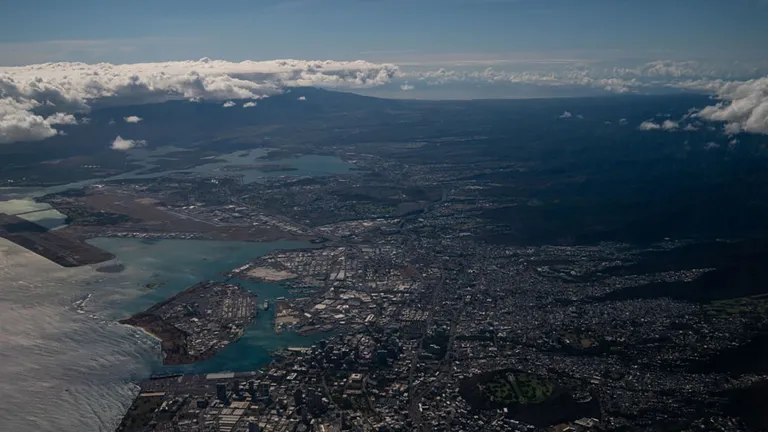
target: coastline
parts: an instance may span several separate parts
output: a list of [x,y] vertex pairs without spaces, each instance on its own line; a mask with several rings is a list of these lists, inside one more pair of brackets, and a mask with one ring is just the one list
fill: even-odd
[[159,343],[162,343],[162,339],[156,335],[145,329],[139,326],[136,326],[122,322],[120,322],[124,320],[121,320],[115,321],[120,325],[126,326],[139,331],[144,334],[150,337]]

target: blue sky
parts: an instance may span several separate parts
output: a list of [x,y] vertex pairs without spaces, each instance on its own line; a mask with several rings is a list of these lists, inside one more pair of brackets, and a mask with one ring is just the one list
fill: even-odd
[[[139,103],[178,98],[224,103],[229,100],[258,99],[290,87],[312,86],[353,91],[381,97],[432,99],[560,97],[699,92],[715,95],[723,102],[701,111],[710,120],[726,122],[729,133],[741,131],[768,133],[768,0],[182,0],[48,0],[22,1],[0,0],[0,143],[46,139],[59,133],[58,126],[78,123],[73,113],[87,110],[94,103]],[[55,63],[83,62],[89,65]]]
[[207,57],[231,60],[288,58],[319,59],[365,59],[397,62],[435,59],[510,58],[517,56],[539,56],[548,58],[651,59],[753,59],[768,54],[768,2],[761,0],[414,0],[163,0],[119,2],[108,0],[46,0],[19,2],[3,1],[0,28],[0,62],[6,65],[65,60],[123,62],[174,60]]

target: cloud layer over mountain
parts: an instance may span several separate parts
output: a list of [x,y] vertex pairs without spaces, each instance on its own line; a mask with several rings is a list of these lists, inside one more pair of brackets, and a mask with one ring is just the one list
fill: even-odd
[[[671,61],[667,60],[618,66],[608,64],[571,62],[563,64],[544,63],[540,65],[526,64],[521,68],[515,64],[507,65],[503,62],[482,70],[462,68],[417,69],[401,72],[399,76],[412,82],[417,81],[430,86],[448,85],[453,83],[525,85],[554,88],[591,88],[597,93],[634,93],[638,94],[662,92],[689,91],[711,93],[717,96],[720,101],[701,110],[697,115],[701,119],[725,123],[724,132],[730,134],[745,132],[768,134],[768,62],[742,63],[712,63],[693,61]],[[644,130],[676,130],[678,125],[670,121],[663,124],[648,122],[640,127]],[[687,130],[694,128],[688,124]]]
[[[78,123],[75,113],[87,113],[94,104],[137,104],[177,99],[216,101],[226,107],[235,105],[236,100],[251,99],[242,107],[253,107],[258,99],[277,94],[290,87],[313,86],[328,88],[359,89],[390,84],[400,92],[454,84],[518,85],[554,88],[585,88],[597,93],[645,93],[657,91],[698,91],[716,94],[721,100],[696,114],[703,120],[725,122],[725,133],[751,132],[768,134],[768,76],[768,66],[761,64],[713,65],[696,62],[664,61],[618,66],[586,63],[513,65],[501,63],[491,68],[416,69],[402,70],[394,65],[356,61],[350,62],[289,60],[229,62],[205,58],[201,60],[117,65],[110,64],[56,63],[0,68],[0,143],[40,140],[57,135],[59,125],[74,125]],[[657,126],[666,130],[675,130],[671,123]],[[138,118],[128,117],[125,122],[139,122]]]
[[699,90],[706,91],[715,90],[725,83],[756,78],[768,74],[768,63],[742,64],[714,64],[692,61],[655,61],[644,63],[619,66],[610,64],[581,62],[530,64],[517,65],[501,63],[485,69],[460,68],[418,69],[401,73],[402,76],[431,85],[437,85],[455,82],[505,83],[530,84],[545,86],[584,86],[615,93],[629,93],[662,88]]
[[57,131],[52,125],[61,124],[62,115],[88,111],[95,100],[118,104],[130,104],[156,102],[172,99],[199,99],[223,101],[230,99],[257,99],[279,93],[286,87],[313,86],[332,88],[358,88],[387,83],[397,72],[397,66],[359,61],[349,62],[288,60],[230,62],[206,59],[191,61],[116,65],[110,64],[56,63],[0,68],[0,143],[39,140],[55,135]]

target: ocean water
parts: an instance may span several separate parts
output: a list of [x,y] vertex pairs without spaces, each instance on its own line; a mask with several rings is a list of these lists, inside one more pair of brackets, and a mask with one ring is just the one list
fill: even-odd
[[[223,279],[220,274],[276,249],[285,249],[312,246],[304,242],[253,243],[182,240],[92,239],[90,243],[116,254],[114,262],[78,268],[63,268],[0,237],[0,422],[0,431],[28,432],[65,431],[114,431],[137,390],[133,382],[157,373],[181,371],[191,373],[224,370],[254,370],[269,362],[269,352],[282,347],[309,345],[323,336],[305,337],[290,333],[278,335],[272,331],[271,311],[260,315],[242,338],[208,361],[190,366],[168,368],[162,365],[158,341],[140,331],[116,322],[204,279]],[[32,188],[0,187],[0,212],[16,214],[52,229],[62,226],[66,217],[46,204],[33,201],[36,197],[112,180],[159,177],[175,171],[144,174],[138,172],[155,166],[154,160],[175,148],[148,150],[137,149],[135,157],[144,165],[139,170],[105,179],[91,179],[59,186]],[[243,171],[247,183],[264,177],[322,175],[347,172],[355,166],[335,157],[312,155],[276,161],[257,160],[266,150],[258,150],[221,156],[224,162],[214,161],[190,170],[202,174],[216,174],[223,165],[248,165],[256,163],[282,164],[296,167],[297,171],[267,173],[254,170]],[[279,284],[242,283],[260,297],[260,301],[289,295]],[[149,291],[144,285],[151,282],[163,284]]]
[[[218,370],[253,370],[269,361],[269,352],[279,347],[311,344],[315,340],[292,334],[276,335],[271,329],[271,311],[263,313],[242,339],[207,362],[180,368],[162,367],[159,346],[155,339],[131,327],[117,324],[116,320],[141,310],[203,279],[222,279],[221,273],[243,264],[250,259],[277,249],[308,247],[306,242],[284,242],[261,243],[176,240],[92,239],[93,244],[117,255],[116,261],[91,267],[63,268],[5,240],[0,238],[0,401],[0,431],[113,431],[138,389],[130,382],[168,371],[203,372]],[[281,285],[248,283],[247,287],[264,300],[288,295]],[[102,272],[105,264],[121,264],[121,272]],[[165,284],[150,291],[144,285],[151,282]]]

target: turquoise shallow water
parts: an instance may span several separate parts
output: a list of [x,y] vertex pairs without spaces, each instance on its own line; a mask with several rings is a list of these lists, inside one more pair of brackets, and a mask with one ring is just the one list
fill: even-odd
[[[152,374],[181,371],[190,373],[226,370],[256,370],[269,363],[271,350],[287,346],[308,346],[317,339],[289,333],[278,335],[272,331],[272,311],[262,314],[237,343],[231,345],[209,361],[179,368],[167,368],[161,365],[160,347],[155,339],[132,327],[118,324],[117,320],[138,312],[202,279],[221,279],[220,274],[273,250],[305,247],[310,245],[303,242],[254,243],[183,240],[146,241],[138,239],[99,238],[90,242],[116,254],[117,260],[94,267],[64,268],[0,238],[0,340],[0,396],[6,409],[0,411],[0,430],[25,432],[92,431],[113,431],[134,397],[136,388],[131,382],[146,379]],[[243,283],[263,300],[288,295],[288,291],[278,284]],[[165,282],[164,286],[148,292],[143,286],[150,282]]]
[[[269,311],[261,311],[254,324],[249,327],[243,337],[220,352],[212,359],[192,365],[169,367],[158,367],[153,370],[165,372],[206,373],[220,371],[250,371],[258,369],[268,364],[271,359],[270,353],[274,350],[291,346],[303,347],[312,345],[328,335],[319,334],[308,336],[303,336],[293,332],[275,333],[273,327],[274,308],[270,307]],[[259,296],[260,303],[265,299],[273,299],[288,296],[283,287],[276,284],[259,284],[246,282],[242,284]]]
[[[95,431],[114,431],[138,389],[131,383],[159,373],[255,370],[269,362],[271,350],[289,346],[308,346],[324,336],[305,337],[290,333],[278,335],[272,331],[272,310],[261,315],[241,339],[208,361],[185,367],[167,368],[162,365],[159,345],[155,339],[131,327],[117,324],[117,320],[134,314],[201,280],[222,278],[221,274],[273,250],[312,247],[304,242],[249,243],[184,240],[156,240],[96,238],[91,243],[115,254],[123,269],[120,273],[100,272],[92,266],[64,268],[0,238],[0,350],[4,354],[0,363],[0,396],[6,409],[0,411],[0,429],[22,432]],[[94,184],[110,179],[92,179],[70,184],[41,188],[0,188],[0,211],[15,214],[38,210],[23,216],[51,228],[62,225],[65,217],[48,206],[34,201],[35,197]],[[244,173],[247,181],[257,181],[261,177],[284,175],[321,175],[348,171],[352,165],[333,157],[308,155],[299,158],[264,162],[293,165],[298,171],[266,173],[250,170]],[[290,295],[281,285],[242,282],[262,300]],[[242,158],[228,155],[223,159],[232,164],[252,164],[260,152],[255,150]],[[223,163],[218,161],[197,169],[199,173],[215,172]],[[149,178],[165,174],[140,175],[127,173],[111,179]],[[149,292],[143,285],[151,282],[166,284]],[[145,168],[152,167],[151,155],[143,155],[147,160]]]
[[[284,241],[263,243],[207,241],[195,240],[151,240],[115,238],[96,238],[88,242],[115,254],[118,262],[125,266],[123,283],[131,285],[126,287],[131,292],[139,294],[133,297],[105,299],[103,307],[108,319],[117,320],[143,310],[160,301],[202,280],[224,280],[222,273],[244,264],[250,260],[276,250],[311,247],[310,242]],[[243,337],[210,360],[192,365],[170,367],[162,366],[159,355],[151,363],[153,373],[183,372],[190,373],[204,373],[224,370],[241,371],[258,369],[270,361],[270,351],[289,346],[309,346],[323,336],[308,337],[289,332],[276,334],[272,327],[273,307],[267,311],[261,311],[255,323],[249,327]],[[259,303],[268,299],[272,305],[277,297],[289,297],[288,291],[280,284],[236,281],[257,295]],[[147,292],[143,286],[151,281],[165,284]]]

